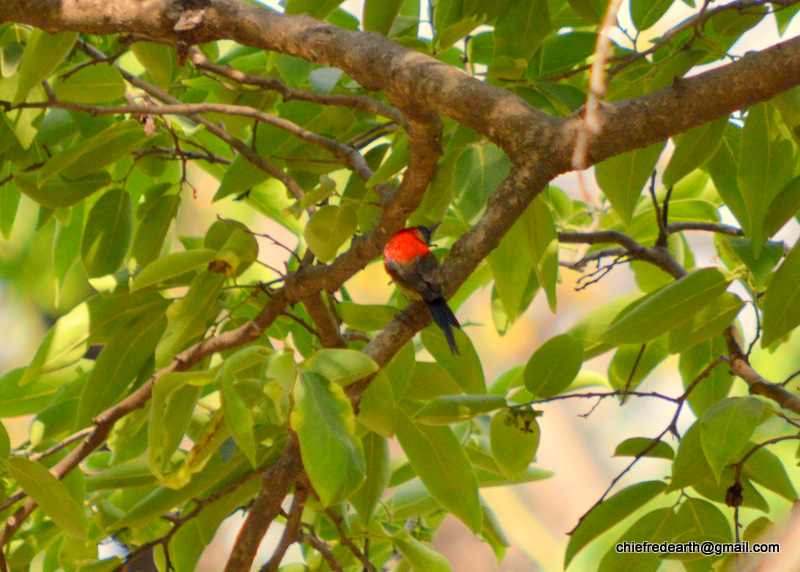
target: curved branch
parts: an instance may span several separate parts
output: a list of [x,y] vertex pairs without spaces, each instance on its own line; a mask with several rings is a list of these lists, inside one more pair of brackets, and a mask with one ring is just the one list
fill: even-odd
[[[345,144],[310,131],[286,119],[246,106],[208,102],[191,104],[183,103],[160,105],[150,105],[138,104],[111,106],[96,106],[65,101],[55,98],[47,102],[35,103],[24,103],[13,107],[9,102],[0,100],[0,106],[9,110],[19,108],[56,108],[86,113],[92,115],[115,115],[130,114],[163,116],[168,115],[182,115],[197,119],[200,113],[214,113],[252,118],[285,131],[302,140],[326,150],[341,160],[346,166],[352,168],[363,180],[368,180],[373,174],[364,157],[356,150]],[[273,171],[266,171],[274,176]]]
[[[0,19],[30,24],[52,31],[73,30],[96,34],[123,32],[143,34],[177,46],[227,39],[250,46],[281,52],[341,69],[369,90],[382,89],[407,118],[435,110],[485,135],[515,159],[521,152],[536,160],[537,166],[549,179],[570,169],[572,152],[584,116],[580,109],[569,118],[553,118],[535,109],[510,92],[474,78],[442,62],[399,45],[377,33],[348,31],[303,15],[281,15],[261,5],[231,0],[205,0],[200,9],[189,9],[181,0],[152,0],[137,2],[122,0],[21,0],[0,4]],[[800,84],[800,38],[795,38],[718,68],[689,78],[677,80],[670,86],[636,98],[601,104],[599,114],[603,127],[587,144],[587,166],[623,152],[643,147],[770,98]]]

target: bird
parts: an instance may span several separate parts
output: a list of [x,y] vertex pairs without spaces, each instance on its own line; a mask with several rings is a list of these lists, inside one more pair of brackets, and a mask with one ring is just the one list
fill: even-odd
[[459,354],[452,327],[460,328],[460,324],[444,298],[438,276],[438,263],[430,248],[431,238],[439,223],[431,226],[419,226],[402,229],[387,242],[383,252],[385,270],[402,293],[411,300],[421,300],[425,302],[433,320],[442,330],[452,355]]

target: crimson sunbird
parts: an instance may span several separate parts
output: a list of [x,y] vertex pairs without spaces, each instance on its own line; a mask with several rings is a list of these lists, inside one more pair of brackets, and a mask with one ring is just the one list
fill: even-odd
[[452,354],[459,354],[452,327],[460,328],[460,324],[443,297],[438,276],[438,261],[429,249],[432,234],[439,225],[421,226],[403,229],[393,236],[384,248],[384,267],[398,288],[408,298],[414,300],[424,300],[435,323],[442,329]]

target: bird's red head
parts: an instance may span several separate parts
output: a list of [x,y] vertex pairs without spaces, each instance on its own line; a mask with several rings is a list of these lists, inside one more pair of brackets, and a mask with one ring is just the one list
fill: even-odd
[[431,237],[433,233],[439,224],[426,227],[422,226],[407,228],[400,231],[391,238],[384,249],[384,258],[390,260],[401,262],[412,260],[418,257],[424,257],[430,254],[429,246]]

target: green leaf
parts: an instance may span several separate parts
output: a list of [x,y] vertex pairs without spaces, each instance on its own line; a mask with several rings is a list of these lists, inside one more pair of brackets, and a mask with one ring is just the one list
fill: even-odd
[[549,307],[552,312],[556,312],[556,286],[558,279],[558,240],[553,219],[548,206],[541,197],[537,197],[529,207],[530,219],[525,218],[530,224],[528,237],[528,245],[529,251],[535,263],[535,269],[539,284],[541,284],[547,296]]
[[63,284],[66,276],[79,254],[84,225],[84,217],[85,208],[82,202],[71,208],[71,219],[68,225],[64,225],[59,222],[54,236],[52,252],[53,264],[56,281],[59,285]]
[[[675,149],[662,177],[663,186],[671,187],[683,178],[715,155],[721,144],[728,122],[727,117],[704,125],[703,125],[675,137]],[[650,0],[645,0],[646,4]]]
[[727,518],[718,507],[707,501],[696,498],[690,498],[681,504],[673,524],[675,530],[679,536],[681,542],[688,542],[692,540],[703,541],[713,537],[717,542],[732,542],[731,528]]
[[739,260],[743,263],[752,274],[757,286],[762,288],[766,286],[773,275],[773,269],[784,256],[784,244],[780,242],[767,241],[757,259],[753,257],[752,240],[745,238],[725,238],[723,242],[717,241],[721,256],[725,256],[724,248],[726,244]]
[[529,410],[498,412],[492,419],[490,425],[490,439],[492,456],[503,473],[511,479],[517,478],[527,469],[529,464],[534,461],[540,440],[540,429],[536,420],[536,413]]
[[775,118],[772,107],[766,102],[750,107],[742,134],[739,156],[738,184],[747,210],[750,224],[749,236],[753,242],[753,254],[757,258],[767,237],[762,230],[764,219],[770,204],[791,178],[796,155],[794,146],[789,139],[783,137]]
[[439,397],[429,402],[414,414],[414,421],[428,425],[447,425],[467,420],[507,406],[505,398],[497,395],[449,395]]
[[170,47],[152,42],[136,42],[131,45],[131,50],[136,58],[150,75],[152,82],[162,89],[169,90],[175,67],[176,55],[176,51]]
[[551,397],[560,393],[569,386],[576,376],[581,367],[583,359],[583,346],[579,341],[568,335],[564,334],[552,338],[535,351],[527,363],[524,372],[524,380],[526,388],[535,396],[543,398]]
[[17,88],[12,101],[13,105],[17,105],[25,101],[31,89],[45,79],[57,68],[64,58],[71,50],[78,36],[77,32],[63,32],[55,34],[51,34],[37,28],[29,36],[17,74],[18,78]]
[[392,26],[403,4],[403,0],[366,0],[364,4],[362,21],[364,30],[372,30],[388,36]]
[[609,3],[608,0],[569,0],[569,5],[584,19],[593,24],[600,24],[603,20]]
[[474,470],[480,488],[490,487],[505,486],[516,484],[522,484],[546,479],[552,477],[555,473],[534,466],[530,466],[515,478],[509,478],[500,471],[488,471],[476,466]]
[[325,263],[334,259],[338,250],[347,240],[353,236],[357,229],[357,214],[354,208],[349,205],[334,206],[330,205],[321,208],[311,217],[304,231],[304,237],[309,247],[316,257]]
[[285,4],[285,9],[287,14],[299,14],[308,13],[310,16],[319,20],[323,20],[328,16],[341,4],[343,0],[287,0]]
[[25,372],[25,368],[15,369],[0,377],[0,417],[14,417],[22,415],[35,414],[43,410],[51,401],[57,390],[82,376],[95,365],[91,360],[81,360],[72,365],[49,373],[38,375],[29,383],[22,388],[20,382]]
[[61,175],[65,180],[76,181],[115,163],[126,156],[146,140],[146,134],[142,126],[132,120],[116,123],[91,138],[82,140],[48,160],[42,168],[38,170],[37,184],[40,188],[50,179],[56,175]]
[[142,219],[135,233],[131,247],[131,258],[139,268],[145,267],[158,258],[160,254],[168,232],[173,220],[177,214],[180,203],[180,195],[166,195],[158,198]]
[[672,5],[672,0],[631,0],[631,16],[633,19],[633,24],[640,32],[648,29],[655,25]]
[[[725,467],[718,482],[713,475],[710,468],[708,468],[708,475],[704,478],[694,483],[691,487],[704,497],[714,502],[725,505],[729,487],[734,484],[735,473],[733,467]],[[763,496],[754,486],[748,478],[742,475],[740,481],[743,487],[742,496],[742,507],[747,508],[752,508],[766,513],[770,510],[769,506]]]
[[743,466],[742,473],[751,480],[778,494],[791,502],[796,502],[798,496],[781,460],[777,455],[762,447],[750,456]]
[[565,555],[564,567],[566,568],[577,553],[593,540],[610,529],[656,496],[664,491],[666,484],[661,481],[645,481],[625,488],[607,499],[587,513],[571,534]]
[[97,360],[96,364],[83,389],[75,416],[77,429],[88,426],[94,416],[114,404],[140,372],[146,362],[150,359],[166,325],[164,317],[165,304],[145,313],[132,324],[119,333],[107,343]]
[[0,459],[6,459],[10,456],[11,448],[10,439],[7,431],[4,425],[0,421]]
[[412,537],[408,530],[399,529],[391,538],[392,543],[395,547],[404,557],[411,567],[416,572],[453,572],[446,558],[438,552],[428,543],[424,543]]
[[597,165],[596,172],[597,182],[626,226],[630,223],[635,208],[639,200],[641,192],[651,175],[665,144],[660,142],[641,149],[637,149],[608,159]]
[[361,395],[361,399],[357,420],[370,430],[386,438],[392,437],[394,433],[396,410],[393,388],[391,382],[384,371],[380,371]]
[[[665,335],[645,344],[643,352],[641,344],[620,346],[616,352],[609,366],[608,376],[611,387],[618,391],[624,388],[635,390],[647,377],[668,355]],[[624,402],[626,398],[622,396],[620,401]]]
[[741,129],[729,123],[726,128],[722,142],[716,154],[706,163],[706,167],[719,194],[728,206],[740,224],[746,235],[750,232],[750,223],[746,205],[739,187],[737,179],[741,133]]
[[182,298],[173,302],[167,310],[168,325],[155,351],[155,369],[161,369],[170,363],[175,357],[189,342],[205,333],[208,321],[218,314],[217,304],[226,276],[210,272],[203,272],[194,278],[186,295]]
[[511,163],[507,155],[494,145],[485,145],[478,147],[470,147],[463,152],[456,162],[453,178],[453,189],[456,195],[456,207],[467,222],[473,222],[485,207],[487,201],[490,194],[509,175]]
[[208,249],[198,249],[170,254],[155,260],[149,264],[137,275],[132,284],[131,289],[132,293],[150,286],[165,282],[170,279],[206,265],[216,258],[218,252]]
[[218,249],[219,253],[215,260],[213,265],[209,265],[209,270],[229,276],[239,276],[258,258],[258,243],[254,235],[241,223],[231,220],[224,221],[220,220],[211,226],[204,242],[206,248]]
[[478,485],[470,462],[458,439],[449,427],[420,425],[414,422],[401,406],[396,422],[396,435],[414,470],[433,497],[441,506],[458,518],[471,530],[476,533],[480,532],[482,521],[482,514],[478,494]]
[[40,464],[21,457],[12,457],[6,463],[12,476],[27,495],[40,506],[45,513],[62,529],[71,536],[77,538],[86,538],[88,522],[82,508],[75,501],[70,495],[65,485],[53,476],[47,468]]
[[295,405],[290,417],[291,427],[297,432],[304,466],[311,482],[323,505],[328,506],[342,501],[361,486],[365,478],[366,466],[361,442],[354,437],[355,417],[350,403],[340,386],[327,380],[314,372],[300,371],[294,390]]
[[0,187],[0,233],[5,240],[9,240],[17,212],[21,193],[14,184],[5,184]]
[[643,343],[661,335],[689,320],[698,312],[719,298],[727,287],[730,281],[716,268],[705,268],[694,272],[648,295],[636,307],[613,323],[603,336],[603,340],[612,344],[635,343]]
[[565,333],[582,342],[585,360],[595,357],[611,349],[613,345],[604,341],[603,335],[617,316],[635,300],[641,298],[636,295],[623,295],[593,308]]
[[800,306],[798,302],[800,294],[800,240],[794,246],[774,275],[764,295],[763,306],[763,336],[761,340],[761,346],[766,347],[791,332],[800,322]]
[[53,85],[53,90],[60,99],[71,102],[88,104],[99,103],[106,103],[123,97],[125,93],[125,84],[119,71],[111,65],[95,65],[82,68],[65,79],[61,79]]
[[528,288],[531,275],[534,271],[534,259],[530,256],[520,256],[520,246],[528,242],[527,231],[528,227],[525,218],[529,215],[527,210],[501,240],[499,246],[489,253],[487,260],[499,299],[509,322],[513,323],[525,308],[523,307],[530,289],[535,292],[538,288],[538,280],[534,274],[536,282],[536,288]]
[[[700,417],[709,407],[727,396],[733,383],[733,378],[726,364],[722,363],[717,365],[705,379],[694,387],[688,398],[689,404],[696,416]],[[707,340],[681,353],[679,367],[684,389],[688,388],[705,368],[720,356],[727,355],[727,346],[725,340],[720,336],[712,340]]]
[[758,541],[763,538],[774,529],[775,524],[766,517],[761,517],[757,518],[751,522],[747,526],[742,534],[742,540],[744,541],[753,542]]
[[25,372],[20,381],[20,386],[25,386],[41,374],[60,369],[75,363],[82,358],[88,348],[88,340],[90,328],[90,310],[87,303],[81,303],[68,313],[58,319],[52,327],[40,345],[30,365]]
[[672,469],[672,477],[666,492],[677,490],[693,485],[706,478],[712,476],[712,470],[705,456],[701,442],[701,426],[699,422],[694,422],[682,437]]
[[360,351],[349,349],[319,349],[298,367],[303,370],[317,373],[323,377],[344,387],[369,375],[378,371],[380,367],[370,357]]
[[566,33],[548,37],[543,43],[537,56],[531,63],[535,72],[535,76],[545,76],[566,71],[590,57],[594,53],[597,42],[597,33],[585,31],[571,31]]
[[[393,492],[384,501],[387,510],[393,519],[401,520],[426,516],[436,511],[442,511],[441,507],[431,495],[419,479],[413,478],[395,487]],[[413,469],[406,463],[402,468],[403,472],[408,472],[408,479],[413,477]],[[389,487],[394,486],[390,480]]]
[[494,28],[495,56],[505,55],[515,59],[530,60],[536,52],[544,39],[552,29],[547,0],[511,0],[504,11],[498,18]]
[[481,362],[479,357],[468,337],[460,330],[454,329],[455,338],[460,352],[459,356],[452,354],[441,330],[437,327],[432,326],[422,331],[421,336],[422,343],[435,359],[437,363],[458,385],[466,393],[475,395],[486,393],[485,379]]
[[93,206],[88,215],[81,244],[81,257],[84,268],[90,278],[102,276],[115,272],[120,266],[128,249],[132,236],[133,218],[131,197],[127,192],[120,189],[112,189],[104,194]]
[[38,185],[35,173],[21,173],[15,176],[14,183],[21,192],[44,207],[54,209],[70,207],[82,201],[111,182],[110,176],[105,172],[93,173],[78,181],[67,181],[60,177],[55,177],[45,184]]
[[415,349],[413,343],[408,342],[398,351],[388,364],[383,367],[382,372],[386,374],[390,381],[392,390],[395,400],[399,402],[409,388],[414,376],[417,365],[415,358]]
[[[644,450],[651,446],[652,439],[640,437],[627,439],[618,445],[613,456],[627,456],[636,457],[641,455]],[[658,441],[656,445],[642,456],[654,458],[661,458],[670,460],[674,459],[675,454],[672,448],[666,443],[662,441]]]
[[[672,508],[661,508],[644,515],[625,532],[617,541],[658,543],[671,540],[674,536],[674,524],[675,514]],[[600,572],[616,572],[622,570],[634,570],[638,572],[655,571],[660,563],[659,555],[648,552],[617,552],[615,542],[601,560],[598,570]]]
[[[456,19],[449,22],[441,22],[438,18],[434,17],[434,27],[436,31],[435,41],[435,45],[439,52],[445,52],[449,48],[457,41],[463,38],[486,21],[486,15],[472,15],[463,17],[459,14]],[[458,6],[461,1],[452,1],[442,5]],[[441,11],[435,10],[435,17]],[[458,11],[460,13],[460,5]]]
[[373,432],[369,432],[363,437],[362,442],[366,464],[366,478],[359,489],[352,494],[349,500],[358,513],[359,520],[366,529],[372,519],[376,507],[389,481],[391,474],[389,445],[387,439]]
[[693,316],[691,320],[678,326],[669,333],[669,353],[680,353],[702,342],[710,339],[720,334],[733,322],[745,303],[736,294],[725,292],[719,298]]
[[709,465],[718,481],[723,469],[734,460],[742,449],[747,443],[758,425],[764,406],[760,400],[754,397],[738,398],[726,398],[715,404],[708,409],[699,420],[701,428],[701,444]]
[[[240,482],[247,472],[252,472],[252,468],[241,452],[236,451],[233,457],[223,459],[223,455],[214,455],[201,471],[193,476],[190,482],[180,489],[174,489],[167,487],[158,487],[150,493],[136,491],[135,502],[120,519],[112,524],[115,531],[127,527],[137,529],[147,525],[155,518],[192,499],[200,498],[216,488],[221,483]],[[282,448],[282,443],[279,439],[273,455],[262,461],[268,466],[274,461]],[[142,494],[146,494],[145,498],[141,498]]]
[[[179,445],[186,429],[186,423],[175,422],[174,409],[169,407],[173,401],[187,396],[179,391],[189,385],[205,385],[214,381],[213,377],[208,372],[167,372],[159,377],[153,387],[148,426],[148,444],[147,465],[150,469],[147,474],[151,473],[163,483],[164,472],[169,466],[169,462],[175,450]],[[195,404],[193,399],[190,404],[192,410]]]
[[260,346],[249,346],[228,357],[223,363],[215,379],[216,385],[220,391],[222,403],[222,409],[226,424],[238,446],[250,462],[253,468],[257,468],[256,445],[253,426],[254,422],[251,407],[258,404],[248,405],[234,385],[234,373],[246,362],[255,358],[261,361],[266,355],[269,350]]
[[752,10],[741,14],[728,11],[722,11],[711,19],[711,26],[714,32],[722,36],[726,36],[734,38],[738,38],[745,32],[758,24],[768,12],[768,7],[763,5],[754,6]]
[[[5,77],[11,77],[17,72],[24,50],[19,41],[14,40],[5,45],[0,51],[0,76]],[[7,35],[13,28],[6,28]]]
[[763,221],[763,233],[764,237],[769,238],[775,235],[800,209],[800,177],[795,177],[786,184],[777,194],[767,208]]
[[378,305],[358,304],[354,302],[347,301],[343,301],[336,304],[336,310],[343,322],[355,329],[363,331],[372,331],[379,330],[386,326],[395,316],[399,312],[397,307],[385,305]]

